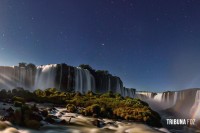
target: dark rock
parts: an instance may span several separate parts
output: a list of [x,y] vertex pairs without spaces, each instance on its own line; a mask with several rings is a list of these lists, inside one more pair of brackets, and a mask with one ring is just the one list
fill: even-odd
[[100,127],[100,121],[97,119],[96,119],[92,121],[92,124],[95,126]]
[[28,128],[35,129],[39,129],[40,127],[40,122],[36,120],[25,120],[25,124]]
[[43,117],[47,117],[48,115],[48,111],[47,110],[43,110],[42,109],[41,114]]
[[57,116],[59,117],[59,118],[63,116],[61,114]]
[[66,120],[62,120],[58,123],[61,124],[66,125],[67,124]]
[[14,113],[14,111],[11,107],[7,109],[6,112],[10,113]]
[[44,121],[48,122],[52,124],[55,123],[55,120],[52,118],[48,116],[47,116]]
[[33,112],[30,116],[31,119],[34,120],[39,121],[43,120],[42,116],[40,116],[37,112]]
[[58,110],[54,107],[53,107],[48,110],[52,111],[54,111]]

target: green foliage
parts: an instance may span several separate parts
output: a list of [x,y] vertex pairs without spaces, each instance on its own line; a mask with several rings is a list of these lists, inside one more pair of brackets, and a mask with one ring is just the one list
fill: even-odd
[[101,107],[97,104],[92,104],[94,105],[88,106],[85,110],[85,114],[88,115],[92,115],[96,114],[98,117],[101,111]]
[[100,97],[105,97],[109,98],[112,97],[116,97],[114,96],[112,91],[108,91],[108,92],[101,95]]
[[87,96],[92,97],[90,96],[95,96],[95,95],[92,91],[88,91],[86,95]]
[[19,62],[19,67],[26,67],[26,63],[25,62],[21,62],[20,64]]
[[29,63],[29,65],[28,63],[26,67],[29,69],[35,70],[36,68],[36,67],[33,63]]
[[109,72],[106,70],[97,70],[96,73],[102,75],[109,75]]
[[42,97],[46,96],[45,92],[39,89],[38,89],[33,92],[36,96]]
[[22,107],[23,103],[19,101],[14,101],[14,106],[17,107]]
[[67,104],[67,106],[66,107],[69,112],[73,113],[77,112],[75,111],[77,110],[75,105],[71,104]]
[[14,98],[13,96],[13,101],[21,102],[23,105],[25,103],[25,99],[24,98],[15,96]]
[[[8,98],[13,99],[14,105],[21,108],[20,112],[15,110],[15,115],[16,123],[20,123],[21,125],[25,125],[25,120],[33,120],[33,116],[32,112],[36,111],[37,113],[38,109],[35,105],[31,107],[26,107],[28,106],[24,104],[26,100],[30,101],[37,102],[45,103],[43,102],[52,103],[58,105],[67,105],[66,107],[69,112],[77,112],[87,116],[93,116],[110,118],[114,119],[118,119],[129,120],[147,123],[148,125],[155,126],[160,125],[160,117],[158,113],[152,110],[146,102],[139,100],[141,99],[136,99],[128,97],[124,98],[120,94],[116,94],[111,91],[103,94],[96,94],[89,90],[86,94],[82,94],[78,92],[74,93],[64,92],[59,92],[54,88],[50,88],[43,90],[38,89],[33,92],[29,92],[21,88],[16,88],[9,92],[9,93],[4,90],[0,90],[0,98],[4,95]],[[41,112],[42,116],[46,117],[46,121],[53,123],[54,119],[48,116],[48,111],[44,110]],[[40,117],[36,117],[38,121]]]
[[0,92],[0,98],[3,99],[7,98],[7,91],[4,89],[3,88]]

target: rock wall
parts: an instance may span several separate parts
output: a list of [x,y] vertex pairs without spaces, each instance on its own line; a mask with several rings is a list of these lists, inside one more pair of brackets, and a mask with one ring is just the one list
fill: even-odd
[[17,66],[12,67],[6,66],[0,66],[0,89],[12,89],[16,87],[22,87],[26,89],[32,90],[39,89],[54,88],[58,89],[62,91],[74,92],[78,91],[82,93],[84,93],[88,91],[92,91],[98,93],[104,93],[108,91],[116,92],[122,94],[122,96],[129,96],[133,97],[135,93],[135,89],[131,89],[125,88],[123,87],[123,83],[119,77],[115,76],[113,76],[106,71],[96,71],[92,69],[85,69],[80,67],[76,67],[70,66],[66,64],[51,64],[47,65],[35,66],[31,64],[26,65],[22,63]]

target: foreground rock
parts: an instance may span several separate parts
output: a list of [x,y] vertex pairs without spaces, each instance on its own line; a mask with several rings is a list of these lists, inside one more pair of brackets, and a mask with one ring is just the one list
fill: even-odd
[[0,133],[21,133],[15,128],[13,128],[11,123],[7,121],[0,121]]

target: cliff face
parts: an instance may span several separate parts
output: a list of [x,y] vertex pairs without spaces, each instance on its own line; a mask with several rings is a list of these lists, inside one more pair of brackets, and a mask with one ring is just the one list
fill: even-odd
[[108,91],[116,92],[120,92],[120,89],[123,88],[123,84],[120,78],[115,76],[109,75],[111,74],[96,73],[94,74],[96,85],[96,90],[100,93],[104,93]]
[[57,70],[56,83],[59,84],[59,89],[63,91],[78,91],[83,93],[88,91],[90,90],[97,93],[104,93],[108,91],[116,92],[120,93],[123,89],[123,83],[119,77],[115,76],[113,76],[105,71],[96,71],[92,69],[86,68],[86,69],[78,67],[75,67],[69,66],[65,64],[58,64],[57,66]]
[[34,86],[35,80],[35,78],[34,78],[36,74],[35,68],[32,68],[28,66],[26,67],[21,67],[13,66],[15,67],[5,66],[0,66],[0,89],[11,89],[18,86],[26,88],[31,88],[29,87]]
[[56,78],[55,78],[56,80],[57,88],[61,90],[61,91],[65,91],[72,92],[74,90],[75,86],[75,72],[74,67],[66,65],[67,64],[58,64],[57,67]]
[[21,64],[18,66],[10,67],[0,66],[0,89],[12,89],[16,87],[21,87],[32,90],[37,89],[56,88],[62,91],[74,92],[78,91],[82,93],[84,93],[91,90],[92,91],[98,93],[104,93],[108,91],[116,92],[121,94],[124,96],[129,96],[133,97],[135,90],[126,88],[123,87],[123,83],[119,77],[115,76],[113,76],[106,71],[96,71],[89,67],[84,65],[85,66],[79,67],[73,67],[66,64],[52,64],[39,66],[35,66],[32,64],[29,65]]

